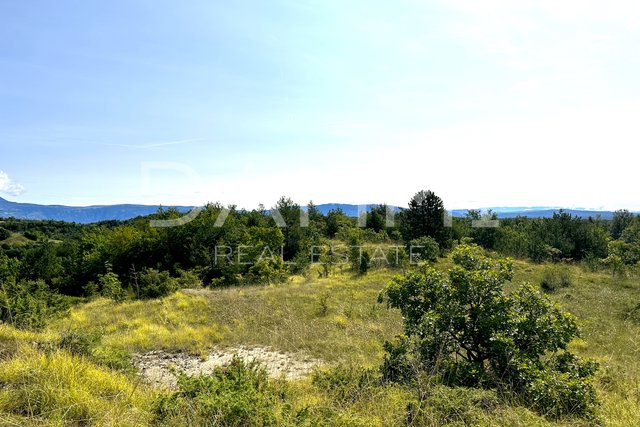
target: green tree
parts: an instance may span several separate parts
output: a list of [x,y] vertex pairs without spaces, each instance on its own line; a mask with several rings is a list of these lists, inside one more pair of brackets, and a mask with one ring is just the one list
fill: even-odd
[[117,274],[113,273],[110,269],[110,267],[107,268],[107,273],[98,276],[98,280],[100,287],[100,291],[103,296],[113,299],[115,301],[119,302],[124,300],[126,296],[126,292],[122,287],[122,285]]
[[303,243],[304,234],[300,223],[301,213],[301,207],[289,198],[281,197],[276,204],[275,208],[282,217],[286,224],[282,229],[284,236],[284,243],[283,256],[285,261],[288,261],[294,258],[296,254],[304,248],[304,241]]
[[488,226],[490,225],[489,221],[498,221],[498,215],[490,210],[483,215],[479,210],[469,210],[466,216],[470,223],[471,229],[470,235],[474,242],[487,249],[494,249],[499,236],[500,231],[498,227]]
[[618,210],[614,212],[613,217],[611,223],[611,236],[614,240],[618,240],[622,235],[624,231],[633,221],[635,215],[631,213],[627,210]]
[[387,229],[387,225],[386,221],[389,209],[391,209],[385,204],[372,207],[367,213],[366,216],[366,228],[371,229],[376,232],[383,231]]
[[626,266],[632,263],[629,258],[632,253],[630,244],[620,240],[609,241],[607,258],[603,259],[603,264],[610,268],[613,277],[622,276],[625,274]]
[[339,232],[341,228],[348,227],[354,227],[355,225],[354,221],[350,218],[339,208],[331,210],[327,213],[326,224],[326,237],[333,238]]
[[583,361],[567,351],[568,344],[579,332],[575,319],[560,309],[531,285],[525,284],[513,293],[506,293],[502,286],[513,277],[511,261],[489,259],[477,245],[460,245],[453,253],[454,266],[446,274],[428,266],[393,279],[381,296],[381,301],[387,301],[388,305],[401,311],[404,324],[404,337],[396,344],[386,343],[387,354],[383,368],[386,379],[412,381],[422,372],[434,374],[445,384],[461,386],[507,388],[514,391],[537,410],[552,417],[570,414],[591,416],[597,404],[592,378],[597,366],[594,362]]
[[420,237],[428,236],[434,238],[441,248],[446,248],[450,247],[450,235],[449,231],[445,226],[445,218],[446,212],[442,199],[436,195],[431,191],[420,191],[413,196],[409,203],[409,207],[402,217],[403,222],[402,227],[403,237],[407,242]]
[[11,233],[6,229],[2,227],[0,227],[0,241],[2,241],[8,239],[11,235]]

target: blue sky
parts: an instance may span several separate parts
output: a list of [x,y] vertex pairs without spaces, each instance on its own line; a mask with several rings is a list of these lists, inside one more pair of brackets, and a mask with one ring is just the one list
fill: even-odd
[[448,208],[538,205],[599,208],[640,208],[636,187],[640,100],[640,5],[632,1],[482,1],[463,0],[378,2],[374,1],[129,1],[93,2],[60,0],[0,2],[0,196],[16,201],[78,205],[120,203],[201,204],[212,200],[248,207],[271,205],[283,194],[297,201],[405,204],[418,189],[432,189],[444,199]]

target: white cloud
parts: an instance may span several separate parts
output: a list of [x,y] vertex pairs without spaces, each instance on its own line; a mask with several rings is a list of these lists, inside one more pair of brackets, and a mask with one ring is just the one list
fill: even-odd
[[0,170],[0,193],[8,194],[13,196],[17,196],[21,195],[24,191],[24,187],[22,185],[15,182],[8,176],[8,174]]

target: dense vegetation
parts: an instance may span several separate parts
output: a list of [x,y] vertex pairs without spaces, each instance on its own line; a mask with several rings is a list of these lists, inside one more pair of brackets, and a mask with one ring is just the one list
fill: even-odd
[[[284,197],[271,210],[245,211],[210,203],[194,220],[178,227],[152,227],[149,221],[181,218],[179,211],[163,210],[149,217],[85,225],[50,221],[0,220],[0,321],[0,382],[8,385],[0,395],[0,408],[17,416],[78,421],[121,412],[129,425],[153,423],[181,425],[186,418],[195,424],[246,425],[425,425],[527,422],[543,425],[551,420],[580,419],[597,424],[611,411],[609,393],[624,393],[640,402],[640,394],[622,385],[624,374],[609,371],[625,364],[595,363],[569,351],[609,323],[636,325],[640,300],[634,280],[640,269],[640,217],[622,210],[610,221],[594,218],[583,219],[560,212],[549,218],[505,218],[494,228],[495,214],[469,211],[466,217],[447,219],[442,200],[431,192],[419,192],[409,201],[408,208],[394,214],[384,204],[355,219],[336,209],[323,216],[311,203],[306,210]],[[225,341],[261,344],[284,350],[306,349],[335,368],[314,373],[311,383],[292,384],[269,380],[260,367],[237,362],[205,378],[180,377],[179,390],[171,395],[134,387],[130,354],[155,348],[199,352]],[[587,286],[587,299],[608,288],[626,296],[619,319],[600,318],[580,336],[578,325],[593,312],[570,299],[581,287]],[[59,369],[67,374],[77,366],[87,377],[75,385],[86,394],[83,407],[73,395],[46,396],[41,384],[52,384],[48,369]],[[205,286],[213,289],[216,300],[204,301],[176,290]],[[20,393],[43,399],[41,408],[8,405]],[[91,391],[94,383],[128,399],[97,404],[102,391]],[[77,406],[62,417],[46,412],[47,401]],[[374,302],[380,291],[391,308],[399,309],[404,320]],[[257,298],[250,307],[236,307],[249,291]],[[570,316],[536,286],[572,308]],[[534,412],[504,414],[504,408],[525,406]],[[279,295],[276,302],[263,302],[258,295]],[[604,415],[598,404],[601,393],[606,395]],[[519,260],[515,271],[506,256]],[[594,279],[604,284],[602,289],[592,288]],[[511,283],[530,282],[516,289]],[[267,312],[257,315],[261,303]]]
[[[86,225],[49,221],[35,221],[4,219],[0,225],[1,254],[18,262],[16,280],[43,280],[52,291],[71,296],[87,296],[100,291],[100,278],[109,273],[116,275],[125,291],[138,298],[157,296],[158,288],[175,289],[174,285],[158,284],[173,279],[184,282],[201,281],[208,286],[222,286],[252,283],[268,283],[280,280],[287,274],[304,271],[320,252],[337,240],[349,246],[383,242],[405,246],[400,256],[386,254],[378,259],[378,265],[417,260],[416,255],[432,259],[433,246],[425,237],[433,238],[441,254],[456,242],[471,239],[477,244],[505,255],[537,262],[550,261],[585,262],[594,267],[608,267],[616,274],[635,267],[640,259],[640,219],[625,211],[617,212],[612,222],[595,218],[583,219],[560,212],[546,219],[529,218],[501,219],[499,227],[481,227],[483,218],[478,211],[469,211],[466,218],[453,218],[451,227],[446,227],[443,201],[431,192],[419,192],[410,200],[409,207],[397,214],[391,224],[387,223],[388,210],[385,204],[373,209],[362,219],[350,218],[338,210],[323,215],[311,204],[307,210],[283,197],[274,207],[287,225],[279,224],[268,210],[245,211],[210,203],[193,221],[179,227],[151,228],[150,220],[180,218],[178,211],[161,211],[151,217]],[[156,276],[154,290],[140,289],[139,278],[150,276],[148,269],[166,273],[170,276]],[[369,257],[373,255],[366,251],[357,258]],[[415,247],[411,254],[406,253],[410,246]],[[485,216],[495,219],[495,215],[489,212]]]

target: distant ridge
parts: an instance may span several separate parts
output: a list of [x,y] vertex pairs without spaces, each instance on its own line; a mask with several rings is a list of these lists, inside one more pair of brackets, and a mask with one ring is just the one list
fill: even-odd
[[[548,207],[490,207],[488,208],[480,208],[481,212],[485,212],[489,209],[496,213],[499,218],[514,218],[520,216],[534,218],[549,218],[561,210],[566,213],[583,218],[593,217],[594,218],[599,217],[603,219],[612,219],[614,211],[604,211],[581,209],[568,209]],[[334,209],[341,209],[346,215],[354,217],[358,216],[358,205],[348,204],[321,204],[316,206],[321,213],[325,214]],[[467,213],[469,209],[454,209],[450,211],[452,216],[457,217],[464,217]],[[366,204],[367,210],[379,205],[375,204]],[[395,206],[389,206],[399,212],[402,208]]]
[[[110,205],[99,205],[83,207],[75,207],[59,205],[43,205],[13,202],[0,198],[0,218],[6,218],[13,217],[19,219],[44,220],[54,220],[81,223],[90,223],[111,220],[126,220],[140,216],[149,215],[157,212],[160,206],[128,204]],[[178,206],[174,207],[181,211],[187,211],[191,209],[190,207]],[[170,206],[162,206],[166,209]]]
[[[8,201],[0,197],[0,218],[6,218],[13,217],[19,219],[46,220],[55,220],[80,223],[90,223],[111,220],[125,220],[155,213],[161,207],[157,205],[143,205],[131,204],[101,205],[81,207],[77,207],[58,205],[43,205]],[[484,212],[488,209],[492,209],[500,218],[511,218],[519,216],[545,218],[551,217],[561,208],[541,207],[496,207],[480,209]],[[321,213],[326,214],[332,210],[340,209],[347,215],[355,218],[358,214],[358,205],[350,204],[329,203],[315,206]],[[613,211],[603,211],[580,209],[563,209],[566,213],[583,218],[599,216],[603,219],[612,219]],[[450,214],[457,217],[465,216],[467,209],[453,209]],[[185,213],[193,207],[187,206],[164,206],[164,208],[173,207]],[[367,204],[367,211],[378,204]],[[397,211],[402,209],[396,206],[389,206]]]

